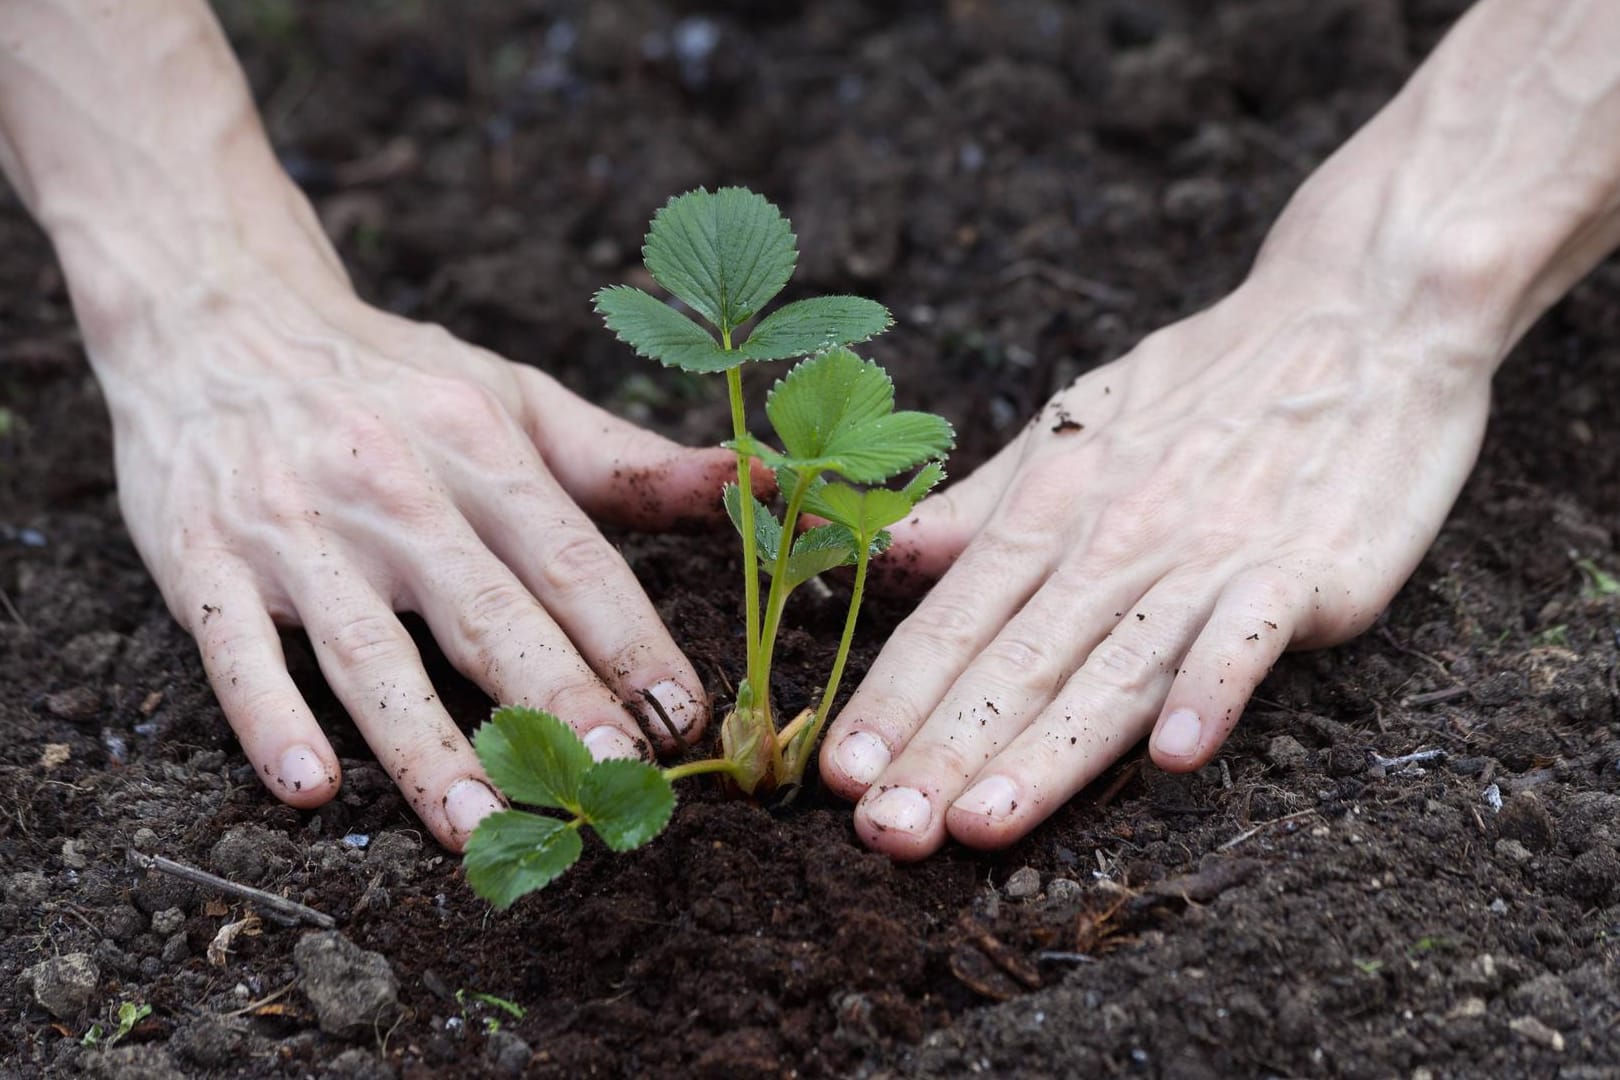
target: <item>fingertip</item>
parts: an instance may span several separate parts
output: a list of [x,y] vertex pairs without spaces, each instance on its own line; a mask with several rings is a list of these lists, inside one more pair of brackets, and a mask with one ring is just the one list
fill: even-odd
[[868,791],[856,808],[854,818],[857,834],[865,845],[898,861],[918,861],[930,855],[942,845],[943,833],[935,801],[918,788],[905,785],[881,783]]
[[1150,755],[1155,765],[1164,771],[1178,773],[1190,772],[1202,767],[1218,745],[1218,740],[1212,740],[1207,726],[1194,710],[1184,707],[1168,708],[1157,725],[1150,739]]
[[434,830],[440,843],[451,851],[462,852],[468,839],[481,821],[489,815],[506,808],[506,805],[486,779],[478,776],[466,776],[457,780],[448,787],[441,801],[442,812],[441,825]]
[[1020,823],[1027,814],[1019,814],[1022,806],[1027,811],[1027,800],[1018,782],[1005,775],[982,776],[947,809],[946,822],[950,835],[966,846],[981,850],[993,850],[1005,847],[1022,837],[1030,826]]
[[325,804],[337,793],[341,782],[341,768],[329,745],[321,740],[322,745],[317,747],[305,742],[289,746],[273,758],[259,762],[259,773],[267,788],[283,802],[301,809],[309,809]]
[[823,744],[820,754],[820,771],[824,783],[839,797],[853,801],[860,799],[887,768],[892,758],[892,750],[877,733],[857,728],[835,730]]
[[702,736],[711,714],[708,696],[698,684],[694,672],[685,677],[677,676],[663,679],[640,691],[641,711],[645,726],[664,752],[684,750]]

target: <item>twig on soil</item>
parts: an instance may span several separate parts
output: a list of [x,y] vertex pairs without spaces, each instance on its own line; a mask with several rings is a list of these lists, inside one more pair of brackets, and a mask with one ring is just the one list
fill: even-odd
[[1229,850],[1241,844],[1269,827],[1317,813],[1317,809],[1313,807],[1275,818],[1254,826],[1217,846],[1216,851],[1224,851]]
[[236,1010],[218,1015],[223,1018],[233,1018],[241,1016],[270,1004],[282,997],[299,984],[296,978],[281,988],[264,997],[249,1003]]
[[1011,264],[998,275],[998,283],[1004,286],[1031,276],[1039,277],[1056,288],[1106,304],[1123,307],[1131,303],[1135,298],[1132,292],[1106,283],[1083,277],[1053,264],[1027,259]]
[[1447,755],[1447,750],[1437,748],[1418,751],[1394,757],[1386,757],[1374,751],[1369,750],[1368,755],[1373,766],[1383,768],[1387,770],[1403,768],[1407,766],[1421,764],[1443,758]]
[[22,629],[26,632],[32,633],[32,629],[19,612],[4,589],[0,587],[0,605],[5,611],[16,623]]
[[323,929],[334,929],[338,924],[333,917],[303,904],[256,888],[236,883],[203,870],[159,856],[130,851],[130,859],[143,871],[156,870],[201,886],[212,888],[259,906],[267,917],[283,925],[292,926],[307,922]]
[[1401,700],[1402,707],[1419,707],[1446,702],[1471,693],[1470,689],[1465,686],[1459,685],[1443,689],[1412,695]]

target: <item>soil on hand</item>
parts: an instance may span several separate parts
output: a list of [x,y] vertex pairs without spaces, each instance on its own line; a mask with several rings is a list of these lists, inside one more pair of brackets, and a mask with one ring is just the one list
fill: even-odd
[[[313,814],[283,808],[259,785],[118,520],[107,420],[46,243],[9,195],[0,208],[0,975],[11,995],[0,1029],[0,1073],[10,1076],[671,1076],[1601,1076],[1620,1065],[1615,933],[1620,929],[1620,594],[1620,266],[1611,261],[1541,322],[1503,371],[1483,459],[1429,557],[1377,627],[1354,644],[1279,664],[1215,766],[1184,778],[1156,772],[1139,749],[1023,843],[993,856],[954,849],[911,867],[863,851],[843,806],[812,787],[794,806],[767,810],[689,783],[669,833],[642,852],[609,858],[597,847],[555,887],[494,916],[423,833],[323,686],[302,637],[288,633],[287,655],[345,761],[342,795]],[[1386,100],[1463,6],[1460,0],[1319,0],[697,4],[681,0],[377,6],[242,2],[223,5],[283,161],[310,193],[368,299],[550,371],[621,413],[694,443],[714,443],[727,428],[716,386],[649,368],[598,327],[587,298],[602,283],[640,280],[638,242],[651,209],[689,186],[744,182],[782,204],[800,236],[802,293],[857,291],[891,305],[900,325],[871,350],[896,375],[902,406],[944,412],[960,429],[959,477],[1015,433],[1055,388],[1238,284],[1267,225],[1303,176]],[[730,535],[619,538],[650,594],[722,704],[737,681],[741,631]],[[221,929],[252,914],[236,900],[132,867],[130,849],[165,855],[297,899],[337,918],[341,943],[259,919],[210,956]],[[780,653],[782,705],[804,705],[829,666],[843,598],[797,598]],[[892,598],[867,610],[849,686],[907,609]],[[447,698],[469,730],[488,710],[422,639]],[[153,1007],[112,1049],[80,1046],[125,1001]]]

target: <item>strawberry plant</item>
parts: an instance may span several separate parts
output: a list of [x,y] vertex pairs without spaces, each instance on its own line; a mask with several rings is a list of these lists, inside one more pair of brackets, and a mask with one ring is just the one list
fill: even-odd
[[[886,372],[849,348],[886,330],[893,320],[881,304],[853,296],[812,297],[760,312],[785,287],[797,261],[796,239],[781,212],[763,197],[739,187],[679,195],[654,215],[642,249],[647,270],[694,318],[647,292],[627,286],[605,287],[594,298],[608,328],[641,356],[688,372],[725,374],[738,476],[720,495],[742,541],[747,671],[720,729],[721,756],[663,770],[635,760],[594,763],[582,743],[556,718],[531,710],[504,708],[475,737],[475,746],[492,780],[513,800],[565,812],[567,820],[508,810],[484,819],[467,846],[468,882],[500,907],[550,882],[580,856],[580,828],[591,827],[613,850],[628,850],[653,838],[667,822],[675,802],[671,781],[701,773],[722,773],[749,796],[800,785],[845,670],[871,558],[888,548],[889,532],[944,475],[941,461],[954,440],[950,424],[934,414],[895,410],[894,387]],[[771,690],[772,658],[791,592],[819,574],[845,566],[855,567],[849,606],[832,668],[818,700],[778,727]],[[748,362],[804,358],[773,385],[764,408],[776,442],[756,437],[747,427],[741,373]],[[752,494],[751,460],[774,470],[783,507],[781,516]],[[882,485],[909,471],[913,475],[897,489]],[[761,604],[761,572],[770,582]]]

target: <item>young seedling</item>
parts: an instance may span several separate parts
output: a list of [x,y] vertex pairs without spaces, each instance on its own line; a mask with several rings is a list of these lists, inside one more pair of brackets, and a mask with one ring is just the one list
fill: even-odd
[[[475,746],[493,781],[512,799],[572,814],[568,821],[511,810],[490,816],[470,837],[465,862],[474,890],[501,907],[554,879],[581,854],[580,828],[588,824],[616,851],[638,846],[663,829],[674,806],[673,779],[708,772],[725,774],[747,795],[799,786],[841,684],[872,557],[888,548],[889,532],[944,476],[941,460],[954,442],[951,426],[937,415],[895,409],[894,386],[884,370],[848,348],[886,330],[892,321],[886,308],[862,297],[838,296],[798,300],[758,317],[791,277],[797,258],[796,240],[786,219],[766,199],[741,187],[678,195],[654,216],[642,248],[647,269],[695,318],[639,289],[618,285],[598,291],[595,304],[610,329],[640,355],[690,373],[725,373],[738,478],[721,495],[742,540],[747,671],[720,729],[721,757],[662,770],[636,761],[594,763],[581,743],[557,719],[529,710],[502,709],[475,737]],[[790,593],[819,574],[844,566],[855,567],[850,602],[831,672],[819,698],[778,730],[771,691],[771,665]],[[805,358],[774,384],[764,407],[778,445],[752,435],[745,415],[741,370],[745,362]],[[780,518],[752,493],[751,460],[774,470],[784,509]],[[901,488],[879,486],[906,472],[914,473]],[[771,578],[762,607],[760,570]],[[808,514],[822,521],[800,531]]]

